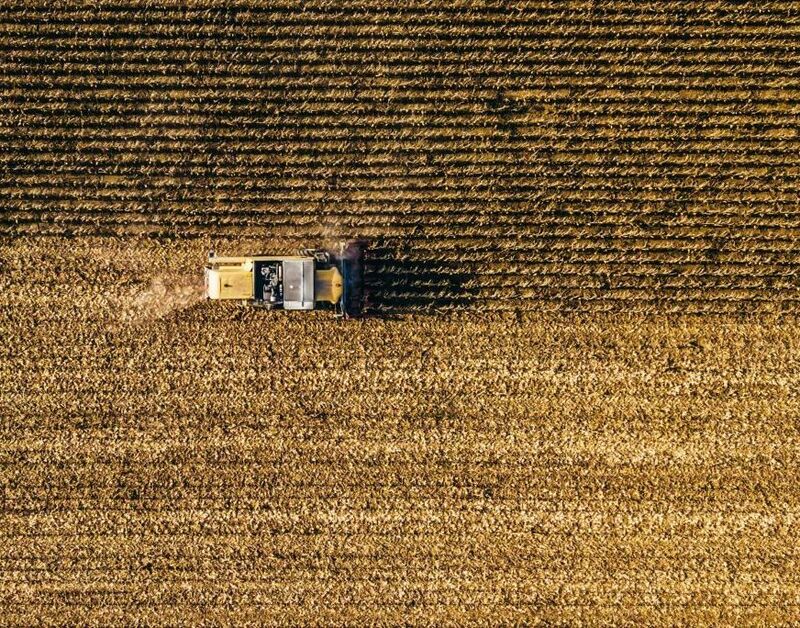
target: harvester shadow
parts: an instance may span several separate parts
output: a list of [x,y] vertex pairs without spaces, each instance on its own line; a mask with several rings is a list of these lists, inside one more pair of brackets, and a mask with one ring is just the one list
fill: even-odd
[[372,241],[365,249],[363,259],[363,281],[365,297],[364,312],[365,316],[391,317],[395,315],[415,313],[431,314],[443,311],[464,310],[478,308],[479,299],[475,289],[469,286],[470,279],[474,279],[474,273],[465,271],[462,263],[450,260],[426,260],[420,255],[415,257],[413,248],[397,241]]

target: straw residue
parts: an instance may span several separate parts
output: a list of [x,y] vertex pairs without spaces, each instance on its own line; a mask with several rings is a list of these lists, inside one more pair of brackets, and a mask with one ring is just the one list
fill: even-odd
[[[463,313],[343,322],[326,313],[271,313],[211,302],[169,312],[153,303],[185,303],[177,268],[201,267],[208,247],[202,242],[167,243],[86,238],[70,249],[55,237],[0,248],[1,258],[63,260],[61,307],[54,307],[46,267],[15,276],[0,295],[0,410],[0,481],[3,487],[0,602],[3,624],[259,623],[464,625],[477,623],[792,624],[798,605],[797,577],[800,326],[794,319],[694,317]],[[108,301],[104,284],[79,278],[149,267],[158,279],[146,286],[140,307],[150,318],[127,322],[96,304]],[[102,246],[117,267],[87,253]]]

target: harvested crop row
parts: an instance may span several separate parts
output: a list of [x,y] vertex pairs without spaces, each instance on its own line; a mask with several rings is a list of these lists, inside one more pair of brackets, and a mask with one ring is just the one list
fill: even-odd
[[[207,250],[280,249],[286,242],[252,237],[187,239],[20,237],[0,239],[0,479],[4,497],[0,537],[0,615],[5,624],[26,624],[33,617],[52,623],[328,622],[429,624],[490,622],[776,623],[793,621],[798,600],[796,538],[800,389],[800,331],[795,319],[621,315],[557,316],[519,312],[536,300],[518,302],[513,312],[337,322],[325,314],[270,313],[203,301],[200,270]],[[777,309],[790,292],[772,289],[725,301],[736,312],[758,301]],[[582,298],[613,299],[618,290],[578,290]],[[708,313],[714,291],[701,290],[694,306]],[[413,266],[380,267],[396,280]],[[657,307],[693,311],[690,303],[674,300]]]

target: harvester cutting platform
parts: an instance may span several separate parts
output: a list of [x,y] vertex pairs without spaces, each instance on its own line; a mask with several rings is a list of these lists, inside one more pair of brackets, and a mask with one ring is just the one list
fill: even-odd
[[206,296],[210,299],[238,300],[250,306],[272,309],[297,310],[332,309],[338,315],[346,317],[360,315],[363,301],[362,278],[362,247],[358,242],[340,243],[336,250],[318,249],[302,249],[296,256],[268,256],[220,257],[210,252],[205,269]]

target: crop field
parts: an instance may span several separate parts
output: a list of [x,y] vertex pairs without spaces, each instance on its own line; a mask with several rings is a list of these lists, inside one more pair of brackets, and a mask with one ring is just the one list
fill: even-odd
[[[0,2],[0,528],[0,624],[396,624],[793,624],[800,621],[800,318],[800,2],[410,0],[174,2],[95,2]],[[343,322],[326,313],[271,313],[203,300],[205,254],[285,253],[346,238],[365,240],[366,317]]]

